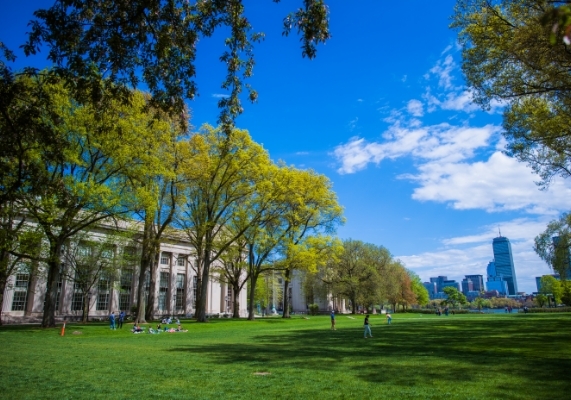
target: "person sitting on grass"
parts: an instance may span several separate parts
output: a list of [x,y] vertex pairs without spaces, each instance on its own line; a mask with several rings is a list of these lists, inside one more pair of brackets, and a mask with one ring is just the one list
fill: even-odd
[[140,327],[138,323],[135,323],[132,330],[133,333],[139,333],[143,332],[144,329]]

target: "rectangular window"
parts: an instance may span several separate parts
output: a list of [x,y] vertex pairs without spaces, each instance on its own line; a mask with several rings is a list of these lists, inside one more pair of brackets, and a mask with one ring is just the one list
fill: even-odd
[[175,309],[179,311],[185,310],[184,309],[184,302],[185,292],[184,288],[185,284],[185,279],[186,275],[184,274],[177,274],[176,281],[176,294]]
[[98,285],[98,294],[97,299],[96,310],[100,311],[103,310],[108,310],[109,306],[109,297],[110,281],[108,277],[102,275],[99,280]]
[[26,273],[18,273],[16,276],[16,280],[14,288],[14,294],[12,304],[12,311],[25,311],[27,299],[30,275]]
[[169,278],[170,274],[167,272],[160,272],[159,294],[158,301],[158,308],[161,312],[167,310],[167,298],[169,283]]
[[170,256],[169,253],[161,253],[161,257],[160,264],[165,265],[169,265],[169,260]]
[[133,269],[125,269],[121,271],[120,291],[119,302],[119,306],[120,310],[125,311],[129,311],[131,306],[131,297],[133,274]]
[[72,311],[82,311],[83,309],[83,293],[79,292],[75,292],[73,295],[72,302]]
[[186,258],[184,255],[179,255],[179,257],[177,259],[177,265],[180,266],[185,266]]

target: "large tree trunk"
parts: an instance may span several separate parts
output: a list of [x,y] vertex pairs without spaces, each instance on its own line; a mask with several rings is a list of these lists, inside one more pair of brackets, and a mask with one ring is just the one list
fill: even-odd
[[291,271],[289,269],[285,271],[284,280],[283,302],[284,307],[283,314],[282,318],[290,318],[290,314],[289,307],[290,309],[289,298],[289,287]]
[[351,303],[352,307],[351,314],[354,315],[356,314],[357,305],[356,302],[356,298],[357,297],[353,296],[351,298]]
[[1,315],[2,315],[1,311],[3,308],[4,292],[6,287],[7,281],[7,277],[3,276],[1,276],[0,279],[0,326],[2,326],[2,322]]
[[258,275],[252,274],[250,276],[250,284],[248,289],[250,294],[249,296],[248,303],[248,320],[253,321],[255,318],[254,314],[255,300],[255,292]]
[[48,263],[47,262],[48,267],[47,286],[45,298],[42,322],[42,327],[46,328],[51,327],[55,327],[55,315],[58,292],[58,283],[60,279],[60,272],[61,264],[60,255],[63,244],[56,240],[56,242],[50,244],[50,255]]
[[210,251],[208,248],[204,253],[203,267],[200,285],[199,301],[197,305],[196,316],[197,322],[207,322],[206,313],[206,308],[208,288],[209,279],[210,259]]
[[90,306],[89,301],[89,291],[84,291],[83,294],[83,301],[82,318],[82,322],[87,324],[88,320],[89,306]]
[[240,290],[238,283],[235,283],[232,285],[233,289],[233,295],[234,299],[233,304],[233,314],[232,318],[240,318],[239,310],[240,310],[239,298]]
[[157,257],[161,257],[160,256],[153,245],[152,253],[154,254],[150,254],[150,263],[149,267],[150,275],[150,285],[148,298],[148,302],[146,308],[145,317],[147,321],[154,319],[155,309],[156,296],[155,296],[157,285],[157,274],[158,262]]

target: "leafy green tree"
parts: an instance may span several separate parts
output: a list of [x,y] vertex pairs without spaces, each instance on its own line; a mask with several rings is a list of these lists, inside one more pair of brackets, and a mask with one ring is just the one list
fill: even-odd
[[472,306],[480,311],[485,307],[490,307],[491,304],[490,304],[489,300],[486,299],[481,297],[476,297],[472,302]]
[[[564,279],[569,279],[568,273],[571,263],[570,255],[571,239],[571,229],[570,225],[571,219],[571,214],[565,213],[558,220],[554,220],[549,223],[546,230],[535,238],[534,250],[550,267]],[[557,236],[557,240],[553,239]]]
[[[41,172],[34,196],[24,196],[21,200],[28,215],[40,228],[49,248],[47,259],[47,287],[42,326],[47,327],[55,326],[55,309],[61,270],[61,253],[66,241],[80,232],[104,221],[108,223],[132,210],[136,196],[125,183],[125,177],[144,166],[152,168],[149,164],[150,156],[144,164],[140,162],[140,150],[148,134],[150,116],[145,112],[146,102],[141,93],[134,93],[130,104],[115,102],[110,107],[98,108],[97,104],[80,105],[72,99],[63,85],[38,81],[51,96],[50,104],[57,110],[57,115],[40,115],[53,126],[59,141],[57,145],[38,149],[34,161]],[[53,158],[52,151],[60,156]]]
[[429,294],[426,288],[423,284],[420,278],[417,274],[412,271],[407,269],[407,273],[408,273],[411,279],[411,289],[415,296],[417,305],[424,306],[429,303]]
[[459,305],[459,306],[467,304],[467,300],[464,294],[463,294],[453,287],[449,286],[444,288],[443,291],[448,297],[443,301],[444,304],[449,305],[453,308]]
[[387,264],[391,262],[391,256],[388,250],[382,246],[378,246],[351,239],[343,240],[343,251],[336,260],[328,264],[326,278],[332,288],[333,292],[344,298],[348,299],[352,308],[352,314],[356,313],[359,304],[368,305],[377,304],[382,301],[382,292],[383,272],[387,269]]
[[541,288],[540,293],[546,295],[551,295],[556,305],[556,304],[560,303],[561,299],[561,295],[563,294],[563,289],[560,281],[553,277],[554,276],[546,275],[540,279],[541,284]]
[[463,58],[462,68],[475,100],[485,108],[498,103],[504,105],[504,135],[507,140],[507,152],[528,165],[542,178],[541,184],[547,186],[553,177],[559,175],[566,177],[570,176],[571,166],[571,76],[568,72],[570,57],[567,45],[561,41],[551,45],[550,39],[552,28],[543,24],[542,19],[554,2],[546,0],[458,0],[451,27],[458,29]]
[[231,248],[250,226],[255,226],[264,214],[264,206],[252,211],[247,217],[249,222],[241,224],[238,230],[229,229],[236,212],[241,209],[241,203],[250,201],[253,196],[264,197],[272,192],[270,187],[259,183],[264,182],[263,171],[271,164],[268,154],[260,145],[254,142],[246,131],[235,129],[228,135],[221,129],[205,125],[194,138],[196,145],[205,149],[206,156],[201,167],[203,174],[189,181],[183,190],[184,201],[177,215],[177,227],[181,228],[194,248],[197,260],[197,305],[196,316],[198,321],[206,322],[206,299],[212,264]]
[[543,307],[547,302],[547,296],[541,293],[534,297],[537,304],[539,307]]
[[[136,88],[141,79],[152,93],[155,104],[165,109],[174,108],[178,113],[184,109],[184,99],[193,99],[197,93],[196,68],[197,45],[200,40],[221,30],[229,35],[223,41],[225,48],[219,60],[226,65],[227,71],[221,87],[229,91],[229,97],[220,100],[221,114],[219,123],[226,125],[243,111],[239,96],[244,86],[243,79],[251,77],[255,62],[253,52],[254,43],[261,41],[265,35],[253,32],[242,0],[206,1],[164,0],[58,0],[51,8],[36,10],[28,41],[24,47],[26,54],[36,54],[40,48],[48,48],[48,59],[55,65],[54,72],[75,83],[74,87],[94,99],[101,99],[100,83],[101,75],[115,83],[118,93],[128,96],[131,88]],[[317,45],[329,39],[328,9],[323,0],[304,0],[301,8],[285,17],[283,24],[285,36],[294,30],[301,34],[302,56],[315,57]],[[247,85],[249,100],[256,101],[257,92]]]
[[120,270],[127,265],[132,265],[134,259],[128,254],[122,254],[130,240],[130,233],[113,230],[105,230],[104,236],[99,237],[91,233],[81,232],[69,240],[64,249],[64,254],[62,258],[64,265],[61,272],[63,278],[73,283],[76,288],[82,295],[82,322],[88,322],[89,302],[91,291],[102,279],[112,282],[118,280]]

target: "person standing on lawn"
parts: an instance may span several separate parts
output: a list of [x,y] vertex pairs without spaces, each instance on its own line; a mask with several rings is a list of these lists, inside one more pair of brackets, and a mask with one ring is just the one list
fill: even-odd
[[336,330],[335,325],[335,314],[333,309],[331,312],[331,330]]
[[109,317],[110,324],[110,328],[111,330],[115,330],[116,329],[115,324],[115,315],[113,310]]
[[367,332],[371,338],[373,337],[371,331],[369,321],[369,315],[366,315],[364,322],[364,336],[365,340],[367,337]]
[[125,316],[125,312],[123,311],[121,311],[119,315],[119,318],[118,322],[119,328],[123,328],[122,327],[124,320]]
[[388,325],[390,325],[392,320],[392,317],[390,313],[387,313],[386,316]]

